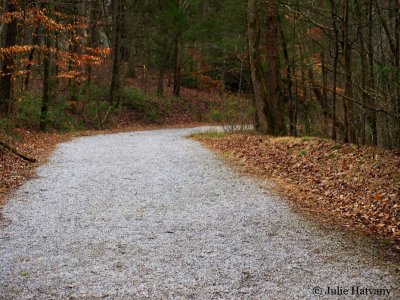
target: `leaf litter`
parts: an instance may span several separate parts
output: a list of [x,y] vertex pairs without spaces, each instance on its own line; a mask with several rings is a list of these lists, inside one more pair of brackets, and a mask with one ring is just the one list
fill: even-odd
[[194,137],[210,148],[224,155],[229,161],[244,168],[247,173],[265,178],[274,179],[279,190],[298,208],[318,217],[328,224],[342,226],[357,231],[361,231],[386,241],[396,250],[400,250],[400,156],[399,152],[374,147],[360,146],[316,138],[273,137],[250,133],[236,133],[215,137],[211,137],[205,134]]

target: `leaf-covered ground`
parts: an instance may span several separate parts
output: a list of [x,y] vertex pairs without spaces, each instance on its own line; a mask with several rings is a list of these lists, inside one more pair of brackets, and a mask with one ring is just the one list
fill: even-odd
[[297,207],[317,215],[329,223],[348,227],[353,229],[360,230],[391,241],[395,247],[400,244],[400,153],[373,147],[362,147],[314,138],[295,138],[289,137],[275,138],[247,133],[225,135],[217,134],[203,134],[195,137],[210,148],[224,154],[231,161],[244,167],[246,171],[255,175],[273,179],[278,183],[278,187]]
[[34,132],[30,131],[17,129],[12,135],[0,134],[0,139],[18,149],[18,151],[37,159],[38,163],[31,163],[24,160],[12,153],[8,150],[0,147],[0,205],[5,199],[7,194],[13,189],[20,185],[33,175],[34,168],[39,164],[45,162],[50,153],[54,150],[55,146],[60,142],[69,139],[70,135]]

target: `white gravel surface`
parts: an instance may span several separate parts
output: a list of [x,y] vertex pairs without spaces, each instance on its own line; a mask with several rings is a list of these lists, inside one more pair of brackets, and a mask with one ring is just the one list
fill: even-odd
[[[328,287],[349,289],[350,294],[365,289],[390,289],[390,294],[385,296],[360,296],[359,299],[400,299],[399,287],[400,277],[398,265],[377,258],[377,249],[351,238],[347,234],[327,230],[292,211],[284,201],[252,179],[236,173],[228,167],[215,155],[196,142],[184,137],[195,129],[175,129],[114,134],[79,138],[59,146],[47,164],[39,168],[38,177],[22,186],[3,209],[5,219],[0,229],[0,299],[298,299],[315,299],[313,292],[320,293],[319,286],[324,294]],[[324,299],[337,298],[325,294]]]

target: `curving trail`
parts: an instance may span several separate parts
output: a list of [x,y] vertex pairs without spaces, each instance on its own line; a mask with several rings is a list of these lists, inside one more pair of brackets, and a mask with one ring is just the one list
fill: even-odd
[[[398,266],[393,263],[382,261],[373,253],[377,250],[340,232],[326,230],[292,211],[284,201],[260,186],[259,182],[236,173],[222,163],[216,156],[196,142],[184,137],[198,128],[135,132],[79,138],[59,146],[48,163],[38,170],[38,177],[21,187],[3,209],[5,220],[11,223],[0,227],[0,299],[266,299],[314,299],[313,288],[319,286],[324,293],[328,287],[352,288],[390,289],[390,294],[383,299],[400,299]],[[335,296],[324,295],[323,299],[335,299]],[[370,295],[359,299],[378,298]]]

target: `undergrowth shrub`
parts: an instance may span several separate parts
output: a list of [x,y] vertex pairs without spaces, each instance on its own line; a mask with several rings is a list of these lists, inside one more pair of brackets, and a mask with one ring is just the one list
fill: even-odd
[[210,111],[209,116],[210,121],[215,122],[223,126],[226,131],[231,131],[235,129],[239,129],[243,130],[248,125],[254,124],[255,108],[251,99],[244,97],[239,97],[232,95],[227,96],[221,105],[215,108]]
[[104,101],[108,100],[109,92],[109,87],[106,85],[102,85],[92,84],[87,87],[86,92],[84,98],[86,101],[87,102],[95,101],[99,100],[100,101]]
[[86,91],[82,98],[82,102],[83,106],[82,111],[82,119],[78,125],[78,127],[88,126],[100,129],[104,127],[103,120],[105,124],[111,120],[111,112],[116,110],[110,107],[109,100],[109,86],[104,84],[100,85],[96,84],[90,84],[86,89]]
[[16,118],[16,122],[19,126],[23,127],[34,128],[38,128],[40,120],[41,105],[42,101],[41,95],[37,93],[31,92],[26,92],[15,102]]
[[9,124],[9,120],[5,118],[0,117],[0,133],[5,134],[3,133],[8,133],[9,131],[10,126]]
[[148,106],[146,97],[144,93],[138,90],[133,88],[129,88],[124,91],[122,104],[126,107],[132,110],[137,110],[143,112],[147,110]]
[[65,99],[61,99],[56,102],[50,105],[48,115],[48,124],[50,127],[59,131],[72,131],[77,129],[78,120],[76,115],[71,114],[67,113],[68,109],[68,105]]
[[166,98],[151,94],[147,95],[143,93],[143,92],[133,88],[129,88],[124,91],[122,101],[122,105],[126,107],[132,111],[136,111],[140,113],[143,121],[151,123],[152,122],[162,122],[166,115],[170,112],[171,106],[169,102]]
[[188,88],[193,89],[197,89],[199,86],[199,80],[197,76],[189,75],[182,77],[182,83],[181,81],[182,86]]

